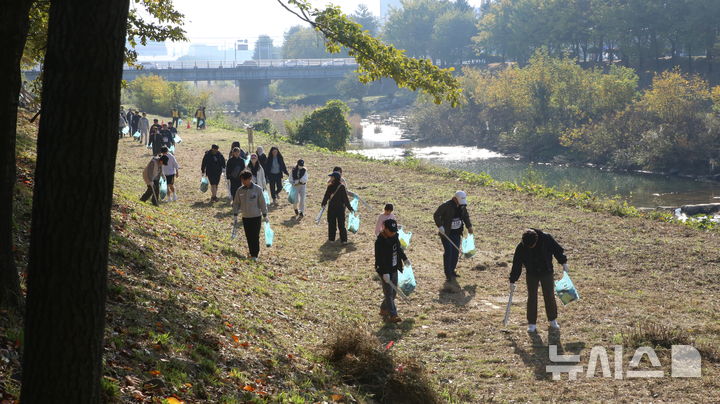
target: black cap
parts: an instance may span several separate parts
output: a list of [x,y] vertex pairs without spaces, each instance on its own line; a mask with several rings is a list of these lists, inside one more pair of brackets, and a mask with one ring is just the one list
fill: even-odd
[[301,167],[305,166],[304,165],[304,161],[305,160],[301,159],[297,161],[297,165]]
[[211,149],[213,149],[218,150],[219,148],[219,146],[215,144],[214,143],[211,147]]
[[392,232],[396,233],[398,232],[398,228],[397,223],[395,220],[392,219],[388,219],[383,223],[385,228]]
[[341,177],[340,173],[336,172],[334,172],[328,175],[328,176],[336,178],[338,180],[342,179],[341,178]]

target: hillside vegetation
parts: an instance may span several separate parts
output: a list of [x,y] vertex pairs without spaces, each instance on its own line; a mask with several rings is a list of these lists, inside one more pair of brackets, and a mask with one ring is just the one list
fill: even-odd
[[[640,401],[667,402],[712,401],[720,389],[718,354],[720,326],[720,267],[719,234],[668,223],[578,209],[558,199],[547,199],[499,187],[471,184],[457,178],[295,146],[256,135],[256,145],[279,145],[288,165],[303,157],[310,174],[307,217],[298,223],[285,197],[269,214],[276,236],[274,247],[262,248],[259,264],[244,259],[247,251],[244,236],[230,241],[232,217],[228,199],[212,204],[198,187],[202,154],[214,142],[225,153],[234,139],[247,143],[243,134],[212,128],[202,132],[183,130],[176,157],[183,168],[176,183],[180,200],[157,207],[137,201],[144,188],[140,172],[150,158],[149,150],[126,138],[121,140],[116,172],[109,277],[104,387],[109,401],[134,402],[294,402],[485,402]],[[518,282],[509,326],[502,326],[512,252],[526,226],[549,230],[567,250],[571,273],[583,299],[560,308],[561,333],[548,333],[541,308],[539,334],[525,333],[525,282]],[[398,301],[402,324],[385,325],[377,314],[382,292],[372,267],[374,220],[385,202],[394,202],[401,224],[414,235],[408,251],[419,283],[409,303]],[[657,344],[665,378],[619,380],[579,376],[578,381],[553,381],[546,369],[549,343],[559,345],[559,353],[580,353],[585,366],[592,346],[605,346],[612,359],[612,345],[625,345],[624,370],[637,344]],[[467,190],[479,253],[473,258],[459,261],[460,282],[446,285],[442,271],[442,251],[431,213],[457,189]],[[361,227],[346,246],[326,242],[326,224],[314,224],[328,172],[336,165],[342,166],[351,188],[374,209],[361,208]],[[704,354],[702,379],[670,379],[668,342],[694,342]],[[31,182],[18,184],[20,259],[25,254]],[[10,355],[23,344],[20,323],[7,319],[0,321],[0,347]],[[0,361],[0,387],[10,399],[16,398],[18,361]]]

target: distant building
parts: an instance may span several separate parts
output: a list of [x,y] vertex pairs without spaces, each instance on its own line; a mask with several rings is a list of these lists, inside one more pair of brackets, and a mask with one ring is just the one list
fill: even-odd
[[389,14],[390,8],[394,8],[398,9],[402,7],[401,0],[381,0],[380,3],[380,19],[385,20]]
[[[157,57],[168,56],[169,53],[166,44],[163,42],[149,41],[146,45],[138,44],[134,47],[136,51],[140,57]],[[130,47],[129,43],[126,43],[126,47]]]

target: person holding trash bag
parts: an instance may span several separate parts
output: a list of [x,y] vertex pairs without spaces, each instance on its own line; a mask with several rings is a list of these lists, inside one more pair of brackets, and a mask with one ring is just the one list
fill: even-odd
[[444,250],[443,258],[444,270],[446,281],[450,282],[459,276],[456,271],[456,268],[460,253],[459,248],[464,227],[467,226],[468,233],[473,234],[472,226],[467,209],[467,194],[463,191],[457,191],[452,199],[448,200],[438,207],[434,214],[434,220],[440,235]]
[[237,191],[234,197],[233,206],[233,213],[236,220],[238,213],[242,213],[242,220],[245,234],[249,249],[250,257],[253,261],[258,259],[260,248],[261,215],[265,222],[268,222],[268,212],[262,189],[256,184],[252,183],[252,173],[248,171],[244,171],[240,176],[242,185]]
[[410,266],[410,262],[401,246],[397,235],[398,229],[396,220],[388,219],[383,224],[383,230],[378,236],[375,242],[375,269],[382,279],[382,283],[384,299],[380,307],[380,314],[386,322],[398,323],[402,321],[398,316],[397,309],[395,304],[396,290],[398,283],[398,271],[403,272],[403,265]]
[[300,159],[292,170],[291,177],[291,183],[295,189],[297,196],[294,204],[294,211],[299,220],[304,217],[306,194],[306,186],[308,179],[308,175],[307,170],[304,166],[304,160]]
[[509,279],[511,286],[520,278],[523,265],[526,269],[526,279],[528,292],[527,309],[528,332],[536,332],[538,284],[540,284],[544,299],[546,314],[551,328],[560,329],[557,320],[557,307],[555,299],[555,294],[552,259],[553,255],[563,267],[564,271],[568,271],[567,258],[564,254],[564,250],[555,240],[552,236],[537,229],[526,229],[522,236],[522,240],[515,249],[512,268]]
[[179,176],[179,168],[180,168],[174,155],[170,153],[168,147],[161,147],[161,155],[168,157],[168,164],[163,166],[163,173],[166,179],[168,190],[167,198],[169,202],[176,201],[177,197],[175,190],[174,184],[174,180]]
[[267,156],[264,151],[264,149],[262,146],[258,146],[256,150],[256,154],[258,158],[258,160],[262,166],[264,168],[267,162]]
[[203,174],[207,176],[210,184],[211,192],[211,202],[215,202],[219,200],[217,197],[218,186],[223,170],[226,166],[226,162],[224,156],[219,151],[219,146],[214,144],[213,143],[210,150],[206,151],[201,164],[201,170]]
[[160,180],[161,177],[165,177],[163,173],[163,167],[167,165],[169,160],[168,156],[154,156],[143,171],[143,178],[146,185],[147,189],[140,199],[140,201],[144,202],[151,198],[152,205],[159,206]]
[[253,175],[253,182],[258,185],[264,190],[266,186],[266,178],[264,170],[262,165],[257,154],[253,153],[250,157],[250,162],[247,168]]
[[330,183],[327,187],[324,197],[321,204],[323,208],[327,205],[328,233],[328,238],[331,242],[335,241],[337,229],[340,233],[340,240],[342,244],[346,244],[348,236],[345,224],[345,208],[354,213],[354,210],[350,204],[347,191],[345,187],[341,182],[341,177],[339,173],[333,172],[328,176],[332,177]]
[[270,191],[273,205],[277,204],[277,199],[282,188],[282,183],[283,173],[289,176],[283,157],[278,148],[273,146],[270,150],[268,157],[264,167],[267,178],[270,185]]
[[241,175],[245,168],[245,161],[240,156],[240,147],[234,147],[231,152],[230,158],[227,160],[226,171],[226,177],[229,182],[230,180],[230,194],[232,200],[234,196],[238,188],[242,187]]

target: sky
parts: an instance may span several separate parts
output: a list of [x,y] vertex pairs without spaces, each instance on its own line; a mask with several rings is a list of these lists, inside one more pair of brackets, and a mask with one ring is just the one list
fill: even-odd
[[[186,22],[185,27],[188,37],[194,42],[200,42],[216,45],[226,44],[231,47],[235,39],[247,39],[252,46],[259,35],[266,34],[272,37],[277,44],[282,41],[283,33],[291,27],[303,23],[298,18],[287,11],[275,0],[174,0],[175,8],[186,15]],[[332,2],[342,7],[343,11],[348,14],[352,13],[359,4],[365,4],[372,13],[379,16],[380,0],[336,0]],[[311,0],[312,4],[318,8],[328,4],[327,0]]]

